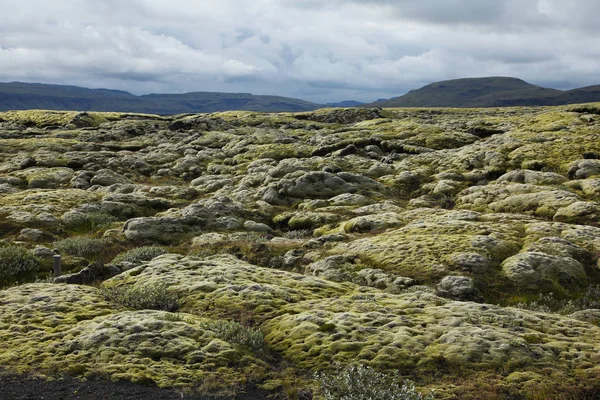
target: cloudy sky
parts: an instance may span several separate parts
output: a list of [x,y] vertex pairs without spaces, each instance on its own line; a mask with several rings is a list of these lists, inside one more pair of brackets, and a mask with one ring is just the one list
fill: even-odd
[[1,0],[0,5],[0,80],[66,84],[127,90],[133,93],[206,91],[249,92],[256,94],[275,94],[322,102],[352,99],[366,101],[397,96],[433,81],[465,77],[492,76],[515,76],[536,84],[563,89],[600,83],[600,0],[234,0]]

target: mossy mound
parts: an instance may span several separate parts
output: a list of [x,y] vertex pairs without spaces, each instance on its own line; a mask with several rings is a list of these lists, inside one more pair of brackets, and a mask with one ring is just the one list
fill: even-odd
[[[497,387],[520,392],[523,396],[534,395],[541,385],[533,385],[537,380],[550,387],[555,377],[561,377],[565,386],[582,384],[593,388],[597,374],[597,352],[600,347],[598,336],[600,330],[597,326],[557,316],[465,302],[449,302],[428,293],[417,291],[400,295],[389,295],[371,292],[318,301],[308,301],[287,306],[284,314],[265,323],[266,341],[294,363],[305,367],[318,369],[328,365],[332,359],[343,364],[356,359],[379,370],[398,370],[405,374],[432,380],[440,398],[456,398],[459,388],[444,385],[442,371],[469,374],[480,372],[473,381],[498,380]],[[463,398],[486,398],[493,393],[475,390]],[[515,383],[513,374],[522,370],[531,371],[531,375]],[[542,378],[547,368],[553,371],[553,378]]]
[[[103,123],[111,121],[117,121],[122,118],[128,116],[145,116],[142,114],[127,114],[112,112],[90,112],[64,111],[40,110],[22,110],[18,111],[8,111],[0,113],[0,118],[4,121],[15,122],[30,127],[36,127],[40,128],[47,127],[68,127],[74,129],[85,127],[97,127]],[[158,116],[152,116],[158,119]]]
[[509,291],[500,297],[510,296],[510,291],[522,292],[533,291],[546,292],[572,290],[578,291],[587,284],[589,278],[595,277],[595,265],[600,244],[600,229],[559,223],[541,222],[524,215],[512,214],[480,214],[476,212],[417,209],[395,215],[396,221],[403,221],[404,227],[376,235],[337,245],[329,253],[358,256],[358,268],[377,268],[397,276],[412,278],[424,284],[438,283],[443,277],[458,274],[474,277],[479,288],[484,292],[491,290]]
[[[363,259],[365,263],[402,276],[406,276],[428,282],[446,275],[452,270],[462,269],[469,273],[478,274],[489,272],[488,267],[497,265],[505,258],[519,251],[522,232],[522,227],[514,223],[488,223],[481,221],[480,214],[469,212],[445,211],[441,210],[432,213],[428,210],[422,209],[396,215],[397,220],[403,219],[406,225],[399,229],[393,230],[374,236],[339,245],[334,251],[354,254]],[[469,266],[457,264],[452,261],[464,253],[477,253],[485,260],[480,267],[474,266],[469,272]]]
[[[183,299],[183,311],[194,315],[245,319],[260,325],[266,336],[266,343],[297,367],[316,370],[327,367],[332,360],[344,363],[358,360],[380,370],[397,370],[420,379],[428,379],[432,388],[444,388],[444,375],[439,375],[439,371],[480,371],[479,379],[499,379],[499,384],[525,393],[533,383],[552,384],[539,376],[547,368],[551,368],[567,382],[575,384],[575,375],[581,385],[593,386],[594,379],[581,377],[594,376],[597,352],[600,348],[600,327],[560,316],[468,302],[449,301],[418,288],[404,294],[393,295],[347,283],[340,284],[292,273],[257,267],[223,256],[204,259],[164,254],[144,266],[133,269],[106,282],[108,287],[151,286],[163,282]],[[536,376],[515,382],[511,374],[526,369]],[[452,396],[456,388],[439,389],[448,396]]]
[[232,256],[224,255],[205,258],[168,254],[156,258],[144,265],[130,270],[105,282],[106,287],[121,287],[129,285],[149,287],[164,284],[179,295],[183,303],[181,311],[201,315],[208,315],[220,318],[226,317],[231,319],[248,318],[255,323],[259,323],[276,315],[282,306],[310,299],[319,299],[342,295],[348,293],[350,289],[347,285],[313,277],[260,267],[244,262]]
[[247,382],[261,379],[268,367],[247,349],[221,339],[218,332],[211,331],[209,321],[192,315],[146,310],[128,311],[107,302],[99,289],[73,285],[32,284],[9,289],[2,292],[0,331],[3,347],[0,357],[3,366],[23,371],[35,371],[48,374],[62,374],[155,384],[161,387],[196,387],[205,392],[234,392]]

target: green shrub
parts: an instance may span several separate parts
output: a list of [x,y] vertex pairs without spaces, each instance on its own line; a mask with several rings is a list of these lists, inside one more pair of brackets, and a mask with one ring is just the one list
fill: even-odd
[[0,286],[2,286],[16,282],[20,279],[36,271],[39,266],[38,260],[25,249],[18,246],[7,246],[5,247],[0,247]]
[[133,286],[111,287],[103,289],[104,296],[108,301],[138,310],[148,309],[168,311],[176,311],[181,305],[181,301],[178,295],[169,290],[166,284],[161,284],[157,286],[147,286],[137,287]]
[[417,392],[413,382],[409,380],[403,380],[396,374],[385,374],[377,371],[370,367],[361,365],[354,365],[344,368],[337,366],[334,370],[318,372],[315,377],[320,383],[323,394],[327,400],[372,400],[376,399],[397,400],[430,400],[434,398],[432,393],[425,395]]
[[102,212],[89,212],[91,213],[79,214],[70,218],[66,225],[67,229],[80,233],[94,232],[100,230],[109,228],[111,224],[117,221],[117,218],[110,214]]
[[73,237],[54,242],[53,245],[59,252],[73,256],[82,257],[88,259],[97,259],[105,252],[110,242],[104,239],[94,239],[86,237]]
[[112,260],[112,263],[129,262],[134,264],[139,265],[146,261],[149,261],[158,256],[167,253],[167,252],[164,248],[156,246],[144,246],[129,250],[118,255]]
[[516,303],[516,308],[526,309],[534,311],[549,313],[554,313],[566,315],[579,311],[589,309],[596,309],[600,308],[600,285],[591,285],[581,294],[573,298],[558,298],[552,293],[544,294],[540,294],[536,300],[525,302]]
[[224,320],[214,320],[216,321],[205,322],[201,324],[202,328],[213,332],[221,339],[230,343],[239,345],[248,348],[256,353],[263,351],[264,347],[264,336],[260,330],[246,327],[236,322]]

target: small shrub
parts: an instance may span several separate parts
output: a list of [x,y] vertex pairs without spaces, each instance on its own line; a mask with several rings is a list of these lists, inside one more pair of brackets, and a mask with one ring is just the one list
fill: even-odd
[[162,247],[154,246],[144,246],[129,250],[118,255],[111,262],[115,264],[122,262],[129,262],[134,264],[139,265],[146,261],[149,261],[158,256],[168,252]]
[[117,218],[110,214],[102,212],[92,212],[84,214],[79,214],[71,218],[66,225],[67,229],[80,233],[94,232],[100,230],[109,228],[111,224],[117,221]]
[[73,256],[82,257],[88,259],[98,259],[105,251],[109,244],[109,241],[102,239],[94,239],[86,237],[73,237],[54,242],[53,245],[59,252]]
[[104,296],[108,301],[138,310],[148,309],[168,311],[172,312],[178,309],[181,305],[181,301],[178,295],[169,290],[166,284],[162,284],[157,286],[145,286],[139,287],[131,286],[111,287],[103,289]]
[[516,304],[516,308],[526,309],[539,312],[554,313],[565,315],[579,311],[589,309],[600,309],[600,285],[590,285],[582,294],[574,298],[558,298],[552,293],[544,294],[540,294],[537,300],[522,302]]
[[38,260],[25,249],[18,246],[8,246],[6,247],[0,247],[0,286],[2,286],[16,282],[20,279],[36,271],[39,266]]
[[201,324],[202,328],[213,332],[221,339],[233,344],[248,348],[257,353],[263,351],[264,347],[264,336],[260,330],[246,327],[236,322],[224,320],[214,320],[216,321],[205,322]]
[[312,238],[314,230],[310,229],[300,229],[298,230],[294,230],[288,231],[283,233],[283,237],[287,238],[288,239],[305,239]]
[[371,400],[375,399],[398,400],[434,400],[433,393],[425,395],[417,392],[413,382],[409,380],[402,380],[398,374],[385,374],[377,371],[370,367],[361,365],[354,365],[349,367],[343,368],[339,366],[335,369],[330,371],[317,372],[316,378],[320,383],[323,394],[327,400]]

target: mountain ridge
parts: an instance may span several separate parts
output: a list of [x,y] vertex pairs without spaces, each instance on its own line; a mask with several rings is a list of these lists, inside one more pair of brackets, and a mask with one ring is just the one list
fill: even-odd
[[0,111],[34,109],[90,111],[107,112],[133,112],[155,114],[172,114],[195,113],[237,110],[275,112],[287,111],[294,112],[315,110],[323,106],[303,100],[279,96],[255,95],[244,93],[194,92],[179,94],[159,94],[155,93],[137,96],[125,91],[106,89],[92,89],[68,85],[51,85],[35,83],[11,82],[9,83],[0,83]]
[[350,100],[320,104],[294,98],[243,93],[205,92],[198,91],[178,94],[156,93],[137,95],[125,91],[102,88],[93,89],[70,85],[62,85],[18,82],[0,83],[0,111],[36,109],[109,112],[126,112],[168,115],[192,113],[205,113],[236,110],[262,112],[301,112],[330,107],[378,107],[383,108],[406,107],[448,107],[467,108],[521,106],[549,106],[596,102],[600,101],[600,85],[593,85],[564,91],[531,84],[521,79],[509,77],[485,77],[483,78],[465,78],[434,82],[400,96],[368,103]]
[[553,89],[531,84],[519,78],[505,77],[485,77],[481,78],[464,78],[434,82],[417,89],[410,91],[404,95],[385,100],[366,104],[361,107],[379,107],[383,108],[404,107],[463,107],[467,108],[490,107],[519,106],[544,106],[573,104],[600,101],[600,85],[596,85],[564,91]]

